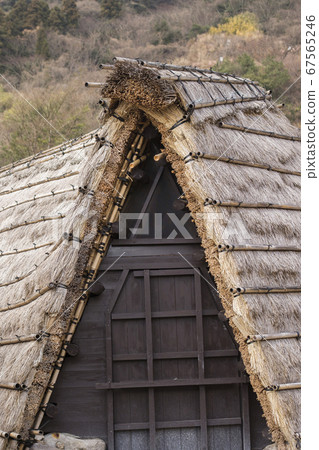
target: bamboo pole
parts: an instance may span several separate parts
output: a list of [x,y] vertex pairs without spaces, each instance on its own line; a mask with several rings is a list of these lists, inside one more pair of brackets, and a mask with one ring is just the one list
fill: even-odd
[[169,76],[163,75],[158,75],[157,79],[165,81],[184,82],[208,82],[226,84],[230,84],[243,85],[247,83],[243,80],[237,79],[228,80],[230,79],[228,77],[224,78],[217,78],[209,76],[194,76],[188,75],[190,76],[176,75]]
[[112,70],[116,67],[114,65],[106,64],[100,64],[99,67],[100,69],[105,70]]
[[[54,147],[47,150],[42,151],[36,154],[15,162],[2,167],[0,170],[0,173],[4,172],[8,170],[11,170],[20,166],[41,158],[61,152],[71,147],[78,146],[82,142],[89,142],[92,138],[91,136],[98,130],[95,130],[91,133],[89,133],[79,138],[67,141],[64,143]],[[80,150],[83,147],[79,147]]]
[[[39,164],[43,164],[45,162],[52,160],[56,158],[75,151],[79,151],[94,145],[96,143],[94,142],[90,142],[92,143],[84,144],[80,147],[72,148],[71,146],[70,150],[63,151],[61,150],[56,151],[51,154],[51,156],[40,158],[34,158],[35,162],[31,163],[32,162],[26,162],[27,168],[33,167]],[[17,167],[16,170],[10,169],[6,170],[8,171],[4,175],[0,176],[0,180],[1,179],[26,169],[25,167]]]
[[17,202],[8,206],[4,207],[3,206],[0,212],[2,212],[11,208],[13,208],[17,206],[19,206],[26,203],[33,202],[37,200],[53,196],[60,195],[74,191],[78,190],[73,186],[71,189],[66,189],[59,191],[53,191],[49,194],[39,195],[40,196],[34,195],[34,197],[30,199],[29,199],[19,202]]
[[288,383],[284,384],[272,385],[265,387],[264,390],[268,392],[278,391],[296,389],[301,389],[301,383],[299,382],[296,382],[292,383]]
[[21,385],[22,384],[12,382],[6,383],[0,382],[0,388],[4,389],[17,390],[22,390]]
[[138,158],[134,161],[135,162],[130,163],[129,168],[131,170],[138,166],[138,165],[144,161],[145,161],[146,157],[146,155],[145,155]]
[[159,161],[162,159],[164,159],[166,157],[165,153],[161,152],[162,153],[159,153],[155,155],[154,156],[154,161],[158,162]]
[[44,436],[44,431],[39,429],[32,429],[28,431],[30,432],[30,433],[35,436]]
[[18,250],[8,252],[4,252],[0,251],[0,257],[4,256],[13,255],[39,249],[44,247],[49,246],[54,244],[54,242],[50,242],[48,243],[43,244],[39,245],[34,245],[34,247]]
[[37,219],[30,221],[25,221],[21,223],[15,224],[13,224],[9,227],[5,227],[7,228],[0,229],[0,233],[7,232],[5,231],[10,231],[17,228],[25,226],[39,223],[49,221],[61,219],[65,218],[66,216],[62,214],[58,215],[60,216],[56,216],[48,217],[43,216],[39,219]]
[[23,437],[19,434],[15,432],[10,432],[9,435],[10,438],[16,440],[21,440],[22,438]]
[[227,104],[231,104],[247,102],[255,101],[259,101],[270,100],[272,96],[268,95],[261,95],[263,96],[245,97],[240,97],[223,100],[216,100],[212,102],[208,102],[189,104],[188,108],[195,109],[199,109],[208,107],[212,107]]
[[[49,285],[43,288],[39,289],[37,293],[27,299],[24,299],[23,301],[10,305],[8,303],[8,306],[0,309],[0,312],[4,312],[10,310],[29,304],[37,299],[41,296],[48,292],[50,290],[56,287],[54,283],[50,283]],[[0,346],[1,344],[2,340],[1,342],[0,340]]]
[[282,332],[282,333],[262,334],[264,335],[259,334],[255,335],[251,335],[247,336],[246,343],[249,344],[259,341],[276,340],[283,339],[296,338],[300,338],[300,333],[298,332]]
[[204,204],[204,206],[210,205],[214,206],[231,207],[254,208],[264,208],[277,209],[292,210],[299,211],[301,210],[300,206],[292,205],[285,205],[277,204],[262,202],[254,203],[250,203],[235,201],[225,201],[217,200],[210,198],[206,198]]
[[239,245],[219,244],[217,248],[218,252],[222,252],[227,251],[225,252],[240,251],[291,251],[300,252],[302,248],[295,246],[287,246],[265,245]]
[[277,287],[272,287],[250,288],[230,288],[230,292],[236,296],[243,294],[259,294],[280,293],[294,293],[301,292],[301,287],[299,286],[294,286],[290,287],[283,287],[285,288]]
[[190,152],[184,159],[185,162],[188,162],[194,159],[202,158],[205,159],[219,161],[234,164],[257,168],[264,169],[271,171],[274,171],[286,174],[301,176],[301,172],[288,170],[288,169],[273,167],[267,164],[249,162],[247,161],[239,160],[227,157],[220,156],[207,154],[202,152]]
[[27,336],[21,336],[8,339],[0,339],[0,346],[2,346],[16,344],[34,341],[40,341],[42,338],[42,336],[39,332],[38,334],[34,334]]
[[219,122],[218,125],[221,128],[234,130],[243,132],[248,133],[265,136],[294,141],[301,141],[301,138],[297,136],[292,136],[280,134],[274,132],[259,130],[241,126],[239,126],[232,124],[226,124],[222,122]]
[[187,66],[181,66],[175,65],[156,62],[145,61],[140,59],[133,59],[121,57],[114,57],[113,60],[115,62],[124,62],[139,65],[146,67],[156,68],[162,70],[188,71],[198,71],[202,73],[216,74],[222,76],[226,76],[234,78],[236,80],[241,80],[248,84],[259,85],[259,82],[253,82],[250,80],[242,78],[229,74],[224,74],[214,71],[211,69],[204,69],[195,67]]
[[9,433],[7,432],[3,432],[5,431],[0,430],[0,437],[5,438],[3,439],[8,439],[9,437]]
[[73,171],[75,172],[70,172],[62,175],[60,176],[49,178],[33,183],[29,183],[28,185],[22,186],[21,187],[5,191],[0,192],[0,196],[7,194],[11,194],[11,193],[26,189],[42,184],[62,179],[74,176],[79,174],[79,171]]
[[105,85],[105,83],[95,82],[85,82],[85,87],[88,88],[103,88]]

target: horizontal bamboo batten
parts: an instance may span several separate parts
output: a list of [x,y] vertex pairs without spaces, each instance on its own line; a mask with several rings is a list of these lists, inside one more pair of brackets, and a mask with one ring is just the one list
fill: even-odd
[[[88,298],[88,290],[96,276],[102,260],[107,251],[111,238],[111,224],[117,220],[132,183],[129,166],[133,162],[140,158],[146,147],[146,143],[144,138],[141,134],[149,123],[148,121],[140,124],[139,130],[124,161],[117,181],[114,187],[114,192],[117,192],[119,199],[113,203],[111,201],[103,218],[103,223],[106,224],[106,231],[102,232],[93,245],[93,250],[89,258],[86,271],[88,275],[83,284],[83,294],[78,300],[75,312],[59,355],[54,368],[51,373],[49,384],[50,388],[46,390],[45,394],[42,400],[42,406],[47,405],[49,401],[65,357],[67,344],[70,343],[76,330],[77,325],[83,314]],[[42,421],[44,414],[43,408],[40,409],[34,423],[34,429],[38,429]]]
[[37,181],[39,182],[30,183],[24,186],[17,188],[5,191],[0,192],[0,196],[8,194],[33,187],[36,186],[46,183],[66,178],[74,176],[80,174],[78,173],[80,172],[76,171],[74,172],[70,172],[57,177],[46,178],[45,180]]
[[100,88],[100,89],[104,87],[105,85],[105,83],[95,82],[85,82],[85,87],[90,88]]
[[[119,57],[114,57],[113,60],[115,62],[123,62],[130,63],[142,66],[147,67],[155,68],[161,70],[185,71],[187,72],[189,71],[191,72],[198,71],[202,73],[217,74],[215,75],[226,76],[231,77],[236,80],[242,81],[248,84],[259,85],[259,82],[253,82],[249,79],[241,78],[231,74],[223,74],[215,71],[211,69],[199,69],[195,67],[189,66],[181,66],[170,64],[156,62],[152,62],[146,61],[139,59],[134,59]],[[100,67],[103,68],[105,67]]]
[[20,434],[13,432],[9,432],[1,431],[0,429],[0,437],[5,438],[3,439],[8,439],[10,438],[16,440],[22,440],[22,436]]
[[233,79],[231,80],[227,77],[223,78],[219,78],[208,76],[192,76],[174,75],[170,76],[162,75],[158,75],[158,79],[161,80],[167,81],[188,82],[209,82],[213,83],[230,84],[246,84],[248,83],[243,80],[237,79]]
[[21,253],[23,253],[49,246],[54,244],[54,242],[50,242],[48,243],[47,243],[39,245],[35,245],[35,243],[33,247],[19,250],[18,249],[14,249],[14,251],[6,252],[4,252],[0,250],[0,257],[5,256],[13,255]]
[[0,389],[5,389],[21,391],[26,389],[26,387],[24,384],[16,383],[12,382],[4,383],[0,381]]
[[71,189],[66,189],[59,191],[50,191],[52,192],[47,194],[36,196],[38,195],[34,195],[33,198],[29,199],[19,202],[17,202],[8,206],[4,207],[3,206],[0,212],[2,212],[11,208],[13,208],[20,205],[32,202],[45,198],[53,196],[60,195],[71,192],[77,191],[77,190],[76,186],[75,188],[73,185]]
[[3,233],[18,228],[25,226],[26,226],[43,222],[57,220],[65,218],[66,216],[62,214],[59,214],[61,215],[49,217],[43,216],[39,219],[37,219],[30,221],[25,221],[21,223],[15,224],[11,224],[10,227],[5,227],[7,228],[0,229],[0,233]]
[[0,437],[6,439],[10,438],[9,437],[9,433],[4,431],[0,430]]
[[210,198],[206,198],[204,204],[204,206],[212,205],[213,206],[231,207],[252,208],[264,208],[277,209],[292,210],[299,211],[301,210],[300,206],[292,205],[285,205],[277,204],[262,202],[254,203],[250,203],[235,201],[225,201],[217,200]]
[[236,296],[243,294],[260,294],[281,293],[297,293],[301,292],[301,287],[299,286],[292,286],[290,287],[271,287],[249,288],[230,288],[230,292]]
[[269,171],[273,171],[281,173],[286,174],[301,176],[301,172],[297,171],[294,171],[282,168],[273,167],[267,164],[249,162],[247,161],[239,160],[227,157],[212,155],[206,153],[200,152],[191,152],[184,157],[184,162],[187,163],[191,161],[200,159],[201,158],[209,160],[219,161],[227,163],[246,166],[255,168],[264,169]]
[[12,345],[22,343],[36,341],[41,341],[44,337],[48,337],[51,336],[47,333],[40,332],[36,334],[32,334],[28,336],[16,336],[12,338],[10,338],[4,339],[0,338],[0,346]]
[[71,150],[64,150],[62,149],[54,151],[51,155],[45,155],[42,157],[35,158],[28,162],[24,163],[26,167],[17,166],[7,170],[0,178],[1,179],[16,173],[20,171],[24,171],[27,166],[27,168],[33,167],[39,164],[43,164],[43,163],[54,159],[68,154],[77,151],[77,152],[92,146],[96,143],[92,141],[92,142],[85,144],[81,145],[80,147],[74,148],[72,146],[68,147]]
[[243,251],[289,251],[300,252],[302,248],[295,246],[287,246],[265,245],[237,245],[223,244],[219,244],[217,247],[218,252],[222,252]]
[[289,339],[294,338],[300,338],[300,333],[298,332],[281,332],[283,333],[263,334],[251,335],[247,336],[246,343],[249,344],[260,341],[271,340]]
[[196,110],[198,109],[211,107],[228,104],[245,103],[243,102],[262,101],[269,100],[272,98],[271,95],[262,95],[258,96],[246,97],[241,97],[226,99],[217,99],[211,102],[195,103],[187,105],[190,109],[194,109]]
[[272,385],[265,387],[264,390],[268,392],[278,391],[296,389],[301,389],[301,384],[300,382],[297,382],[293,383],[288,383],[284,384]]
[[[22,165],[26,165],[29,168],[28,164],[34,161],[45,157],[51,155],[61,153],[69,148],[76,147],[82,142],[83,144],[88,142],[93,139],[93,133],[97,131],[95,130],[91,133],[89,133],[79,138],[74,139],[63,143],[57,146],[44,151],[40,152],[18,161],[12,163],[7,165],[0,168],[0,174],[9,170],[12,170]],[[72,150],[72,151],[79,150],[84,147],[80,147]]]
[[301,141],[301,138],[297,136],[292,136],[279,134],[274,132],[255,129],[250,128],[241,126],[239,126],[232,124],[227,124],[223,122],[219,122],[218,125],[221,128],[225,129],[229,129],[239,131],[246,133],[256,134],[259,135],[281,139],[289,140],[294,141]]
[[50,283],[49,285],[43,288],[37,290],[37,293],[27,299],[23,299],[21,302],[18,302],[14,304],[10,304],[8,303],[7,307],[1,308],[0,307],[0,312],[3,312],[18,308],[29,304],[37,299],[41,296],[48,292],[50,290],[58,286],[54,283]]

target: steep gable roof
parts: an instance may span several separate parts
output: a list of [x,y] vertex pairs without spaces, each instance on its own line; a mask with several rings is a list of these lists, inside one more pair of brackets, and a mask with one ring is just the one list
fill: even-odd
[[175,172],[202,241],[208,264],[217,284],[219,294],[238,343],[252,385],[261,403],[274,439],[280,448],[294,448],[300,434],[300,205],[299,132],[271,101],[271,95],[256,83],[237,77],[206,70],[117,58],[114,66],[103,66],[107,74],[105,83],[87,83],[88,87],[101,87],[103,109],[100,128],[89,134],[1,169],[0,290],[0,402],[2,406],[0,431],[11,434],[9,441],[0,435],[0,450],[12,446],[16,440],[29,438],[29,429],[37,428],[64,357],[65,351],[87,300],[82,291],[95,276],[101,256],[106,252],[111,225],[118,213],[117,205],[124,201],[127,190],[118,178],[124,175],[129,163],[125,158],[130,151],[132,160],[140,157],[130,150],[142,146],[142,136],[149,121],[161,132],[166,157]]

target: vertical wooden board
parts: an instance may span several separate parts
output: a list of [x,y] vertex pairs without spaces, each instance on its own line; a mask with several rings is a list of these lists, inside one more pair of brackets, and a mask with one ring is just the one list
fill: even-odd
[[208,277],[206,273],[203,274],[200,270],[202,276],[201,279],[202,302],[203,306],[203,310],[213,310],[217,312],[220,308],[217,307],[220,306],[216,304],[214,296],[212,294],[212,290],[216,295],[217,291],[217,288],[214,281],[212,277]]
[[144,312],[144,302],[143,283],[143,279],[135,277],[132,271],[128,275],[127,279],[113,309],[113,313],[140,312]]
[[197,336],[196,321],[194,317],[182,318],[177,318],[176,329],[177,333],[176,336],[177,340],[176,345],[176,351],[188,351],[197,350]]
[[216,377],[217,378],[225,376],[226,373],[228,377],[238,377],[238,360],[236,356],[231,356],[227,357],[211,357],[213,358],[205,357],[205,378],[212,378]]
[[228,331],[221,321],[215,316],[203,316],[204,340],[204,349],[205,351],[209,350],[234,349],[236,348]]
[[145,330],[145,319],[137,319],[135,320],[112,320],[112,343],[113,355],[117,355],[133,353],[146,353]]
[[[167,276],[165,277],[161,277],[160,281],[158,285],[159,311],[175,311],[175,299],[176,295],[175,290],[175,281],[173,276]],[[152,295],[152,287],[151,289],[151,297]]]
[[141,389],[133,390],[135,389],[127,389],[123,390],[116,390],[114,393],[114,420],[115,424],[119,424],[124,423],[128,424],[134,422],[148,422],[149,413],[148,410],[148,393],[147,389]]
[[147,380],[147,367],[146,362],[142,361],[118,361],[113,363],[113,381],[115,382],[134,381],[138,381]]
[[258,401],[255,393],[250,385],[248,386],[249,400],[249,410],[250,426],[251,448],[253,450],[261,450],[272,443],[272,439],[263,414],[260,403]]
[[190,420],[199,420],[199,401],[198,388],[167,388],[165,389],[159,388],[155,390],[155,404],[156,420],[160,422],[163,421]]
[[206,388],[207,408],[207,415],[208,419],[220,418],[241,417],[240,404],[240,397],[239,386],[234,384],[235,385],[221,385],[209,387]]
[[197,360],[193,359],[176,360],[169,359],[165,360],[154,360],[154,380],[161,380],[192,379],[196,379],[198,375],[198,369]]
[[160,319],[153,319],[152,323],[153,327],[153,348],[155,353],[166,352],[172,352],[177,351],[177,339],[176,318],[162,318]]
[[175,308],[178,312],[178,310],[191,310],[195,309],[194,288],[194,280],[193,276],[189,275],[185,275],[181,276],[174,276],[175,290]]
[[243,450],[242,445],[242,441],[241,430],[240,426],[236,426],[217,426],[208,428],[208,438],[209,450]]
[[148,431],[139,431],[117,431],[115,434],[115,450],[149,450],[149,440]]

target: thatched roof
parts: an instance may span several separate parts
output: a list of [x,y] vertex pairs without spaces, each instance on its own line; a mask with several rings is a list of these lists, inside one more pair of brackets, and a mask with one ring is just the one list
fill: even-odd
[[[83,292],[83,274],[95,276],[101,256],[97,247],[108,234],[109,215],[117,195],[113,190],[125,158],[144,121],[149,119],[162,134],[165,153],[184,192],[205,251],[207,262],[215,279],[222,302],[238,343],[252,385],[262,406],[268,425],[279,448],[294,448],[300,432],[300,260],[300,211],[299,132],[272,102],[270,94],[252,81],[201,70],[117,59],[114,66],[106,67],[107,81],[102,87],[102,96],[110,99],[101,116],[101,128],[87,135],[1,169],[0,290],[0,433],[0,449],[16,447],[19,433],[25,439],[32,438],[29,429],[38,428],[43,411],[53,388],[59,366],[63,363],[65,346],[87,301]],[[107,239],[102,246],[102,254],[107,248]],[[10,433],[10,439],[6,439],[4,433]]]

